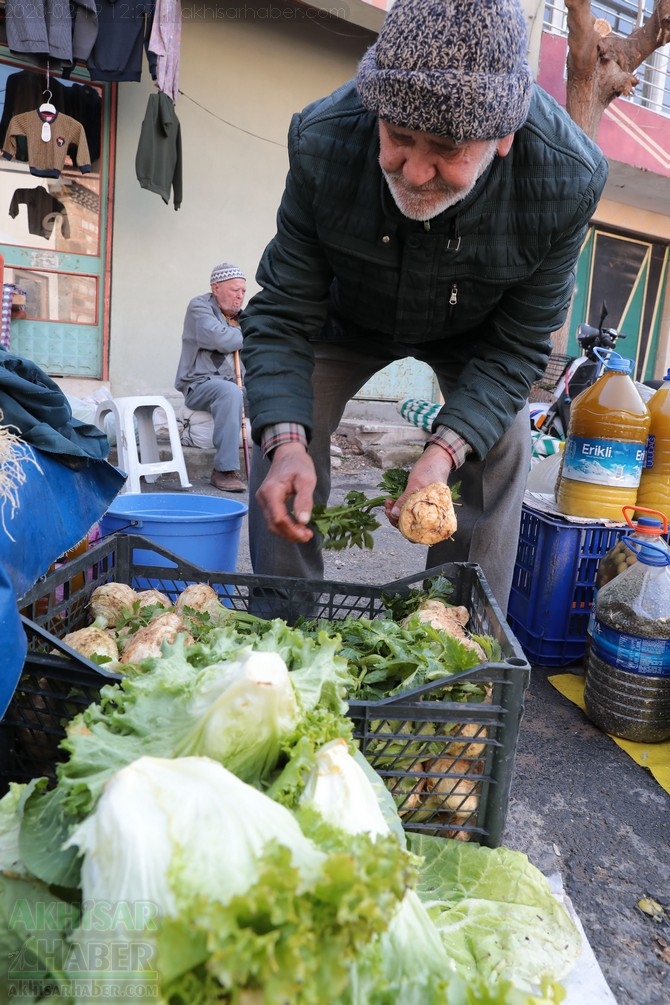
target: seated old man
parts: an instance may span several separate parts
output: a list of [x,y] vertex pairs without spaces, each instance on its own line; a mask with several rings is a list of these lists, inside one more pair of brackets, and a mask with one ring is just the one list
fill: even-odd
[[222,263],[213,269],[210,278],[211,292],[194,297],[188,304],[183,325],[181,354],[174,385],[184,396],[186,406],[189,410],[210,412],[213,418],[214,465],[210,480],[217,489],[227,492],[243,492],[247,487],[239,475],[239,441],[243,412],[243,390],[237,385],[233,354],[242,347],[242,333],[237,319],[246,295],[246,277],[238,267],[229,263]]

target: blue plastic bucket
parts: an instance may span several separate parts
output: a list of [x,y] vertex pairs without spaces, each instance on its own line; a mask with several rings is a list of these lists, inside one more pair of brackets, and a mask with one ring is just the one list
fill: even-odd
[[[169,550],[187,562],[208,571],[221,572],[232,572],[236,569],[242,523],[249,507],[244,503],[226,498],[188,493],[130,493],[117,496],[99,522],[102,535],[107,536],[115,532],[138,534]],[[175,563],[169,562],[157,553],[142,549],[134,549],[133,561],[138,564],[176,567]]]

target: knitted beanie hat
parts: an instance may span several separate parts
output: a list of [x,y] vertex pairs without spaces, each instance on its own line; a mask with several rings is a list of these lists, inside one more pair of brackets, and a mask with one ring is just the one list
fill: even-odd
[[516,131],[527,118],[533,79],[527,60],[527,34],[526,17],[519,0],[395,0],[374,43],[360,62],[356,83],[362,105],[389,123],[410,129],[450,137],[457,141],[499,139]]
[[246,279],[245,274],[237,267],[229,263],[224,263],[215,266],[211,273],[210,280],[210,285],[216,283],[238,278],[242,279]]

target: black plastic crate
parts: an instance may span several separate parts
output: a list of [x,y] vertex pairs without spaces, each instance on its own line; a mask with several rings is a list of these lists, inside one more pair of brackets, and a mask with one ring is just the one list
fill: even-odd
[[[65,723],[97,697],[103,684],[119,680],[60,643],[58,638],[89,623],[87,607],[92,590],[105,582],[122,582],[143,589],[149,582],[174,599],[187,582],[206,582],[216,589],[225,604],[237,610],[256,610],[268,595],[282,594],[285,620],[292,622],[302,614],[331,621],[347,617],[381,618],[387,613],[382,597],[422,588],[427,578],[442,574],[454,584],[453,602],[469,609],[469,631],[494,637],[501,646],[502,658],[396,697],[379,701],[351,701],[349,712],[362,753],[383,778],[393,794],[406,829],[445,836],[458,836],[495,847],[502,840],[524,696],[531,671],[523,650],[508,627],[477,565],[456,562],[381,586],[333,582],[321,582],[207,572],[189,564],[142,537],[123,534],[110,537],[39,581],[19,602],[26,626],[29,650],[21,680],[0,727],[0,792],[11,780],[24,781],[39,774],[53,778]],[[430,700],[437,686],[458,682],[479,682],[487,694],[483,701]],[[157,564],[136,564],[134,556],[147,554],[149,548]]]

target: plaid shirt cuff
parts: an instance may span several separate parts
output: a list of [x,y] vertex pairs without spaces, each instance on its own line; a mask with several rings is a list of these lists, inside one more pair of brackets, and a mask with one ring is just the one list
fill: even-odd
[[430,437],[428,441],[429,444],[433,443],[437,444],[447,451],[450,455],[455,468],[459,468],[464,462],[468,455],[472,452],[472,448],[462,437],[443,425],[440,425],[435,432]]
[[299,424],[290,422],[284,422],[268,426],[263,429],[261,436],[261,448],[264,457],[270,456],[278,446],[288,443],[301,443],[307,450],[308,444],[307,436],[303,426]]
[[[301,443],[307,450],[308,444],[307,438],[303,425],[287,422],[265,427],[261,436],[261,448],[264,456],[270,455],[280,445],[296,442]],[[460,467],[472,450],[469,444],[460,436],[453,431],[444,426],[440,426],[436,432],[429,438],[428,443],[436,443],[449,453],[455,468]]]

